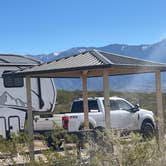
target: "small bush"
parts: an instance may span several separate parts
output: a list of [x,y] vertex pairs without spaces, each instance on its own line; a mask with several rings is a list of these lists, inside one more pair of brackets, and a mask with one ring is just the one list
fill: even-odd
[[[106,166],[104,165],[114,166],[162,166],[166,163],[165,158],[163,158],[166,153],[166,147],[163,139],[163,152],[161,153],[158,148],[157,142],[155,138],[148,140],[144,140],[140,135],[132,133],[126,137],[120,137],[120,132],[112,130],[104,130],[100,131],[84,132],[81,137],[69,134],[64,130],[60,128],[56,128],[51,134],[52,138],[52,147],[46,150],[42,151],[41,155],[33,161],[29,161],[29,157],[27,152],[28,146],[32,143],[26,134],[14,135],[11,140],[6,140],[0,137],[0,147],[1,157],[4,157],[0,164],[1,165],[8,163],[16,164],[16,160],[14,159],[18,154],[24,157],[24,162],[31,166],[94,166]],[[61,143],[57,141],[62,141],[63,145],[63,150],[60,151],[56,149],[56,145]],[[74,145],[69,148],[67,146],[70,144]],[[59,137],[60,134],[63,137]]]

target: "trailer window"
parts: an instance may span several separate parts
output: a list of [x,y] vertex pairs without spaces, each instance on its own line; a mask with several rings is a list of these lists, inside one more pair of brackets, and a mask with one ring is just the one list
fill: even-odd
[[[7,88],[12,88],[23,87],[24,86],[24,82],[23,77],[15,77],[11,76],[7,76],[3,78],[4,86]],[[3,73],[10,72],[8,71],[4,71]]]

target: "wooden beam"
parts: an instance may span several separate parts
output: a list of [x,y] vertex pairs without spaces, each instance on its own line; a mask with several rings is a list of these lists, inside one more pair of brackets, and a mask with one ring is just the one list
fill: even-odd
[[158,141],[160,150],[161,150],[163,145],[162,142],[164,138],[164,122],[163,107],[162,95],[161,88],[161,76],[160,71],[156,71],[155,73],[156,81],[156,93],[157,109],[157,119],[158,135]]
[[[102,69],[92,69],[88,70],[88,74],[87,77],[99,77],[103,76],[103,70],[108,70],[109,75],[124,75],[133,74],[150,73],[154,73],[156,70],[145,68],[142,69],[134,68],[127,69],[123,68],[122,69],[116,68],[111,67],[111,68],[106,69],[100,68]],[[71,71],[63,72],[47,73],[35,74],[31,75],[31,77],[35,77],[50,78],[50,77],[55,78],[78,78],[82,77],[82,72],[84,71],[79,71],[80,70],[76,71]]]
[[85,72],[84,71],[82,75],[82,79],[83,93],[83,101],[84,115],[84,127],[85,131],[87,129],[89,129],[89,117],[88,102],[88,98],[87,83],[87,73]]
[[109,77],[108,72],[109,71],[105,70],[103,72],[103,83],[104,95],[104,99],[105,113],[105,125],[107,129],[111,128],[111,121],[110,112],[110,108],[109,93]]
[[30,159],[32,162],[34,159],[34,146],[33,139],[34,141],[33,128],[33,121],[32,106],[31,91],[31,80],[30,76],[27,76],[26,79],[26,86],[27,102],[28,109],[27,113],[28,119],[27,124],[28,130],[28,134],[30,141],[29,147]]
[[44,72],[40,74],[32,74],[31,77],[35,77],[46,78],[73,78],[71,77],[75,78],[73,77],[78,78],[80,78],[82,75],[82,71],[70,71],[66,72],[62,72],[48,73],[44,73]]

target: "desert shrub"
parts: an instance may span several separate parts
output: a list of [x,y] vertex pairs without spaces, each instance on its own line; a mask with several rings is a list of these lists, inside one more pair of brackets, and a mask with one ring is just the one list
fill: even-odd
[[16,164],[16,160],[15,159],[18,155],[22,155],[23,156],[22,158],[23,162],[25,160],[27,160],[28,156],[26,152],[27,147],[32,143],[30,139],[28,138],[27,134],[23,133],[18,133],[20,134],[12,134],[11,138],[9,139],[5,139],[1,137],[0,138],[0,165],[4,165],[11,164],[15,165]]
[[[119,166],[159,166],[166,162],[166,159],[165,162],[163,158],[162,154],[165,154],[164,151],[161,155],[161,152],[159,151],[157,143],[155,138],[147,140],[148,139],[144,140],[140,135],[131,133],[127,138],[120,137],[113,131],[105,131],[104,133],[99,132],[98,135],[99,140],[97,142],[96,139],[89,139],[90,141],[92,146],[89,147],[90,159],[90,165],[94,165],[103,166],[106,164],[108,165]],[[163,143],[163,147],[165,146]]]
[[[63,135],[62,139],[63,143],[63,150],[58,151],[53,147],[43,151],[42,152],[41,156],[37,158],[33,161],[29,161],[28,154],[25,152],[30,143],[30,140],[26,134],[15,135],[12,139],[6,140],[0,137],[0,148],[1,154],[5,154],[8,159],[10,159],[9,163],[16,164],[14,157],[19,154],[24,156],[26,165],[39,166],[73,166],[103,166],[107,165],[111,166],[160,166],[165,162],[162,156],[166,154],[166,149],[163,141],[163,152],[162,155],[158,148],[157,142],[155,138],[148,140],[144,140],[140,135],[136,134],[131,134],[125,137],[120,137],[120,131],[107,130],[88,132],[84,132],[82,139],[75,136],[68,134],[64,129],[58,128],[53,131],[52,136],[53,145],[57,145],[58,138],[57,137],[59,133]],[[0,164],[6,163],[5,157]],[[72,143],[74,145],[71,147],[66,147]]]

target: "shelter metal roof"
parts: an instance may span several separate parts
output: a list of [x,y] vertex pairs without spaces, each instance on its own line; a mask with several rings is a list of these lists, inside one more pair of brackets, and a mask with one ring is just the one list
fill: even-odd
[[0,66],[30,66],[39,65],[40,63],[40,62],[34,59],[27,56],[24,56],[12,54],[0,54]]
[[23,76],[30,75],[33,77],[80,77],[82,71],[87,71],[89,77],[97,76],[101,76],[103,72],[103,69],[107,69],[109,71],[109,75],[128,74],[144,73],[149,72],[153,72],[157,70],[164,71],[166,71],[166,64],[163,64],[144,60],[116,54],[105,52],[98,50],[93,50],[91,51],[86,51],[69,57],[63,58],[36,66],[17,71],[13,74],[20,76]]

